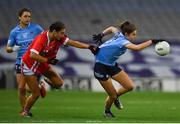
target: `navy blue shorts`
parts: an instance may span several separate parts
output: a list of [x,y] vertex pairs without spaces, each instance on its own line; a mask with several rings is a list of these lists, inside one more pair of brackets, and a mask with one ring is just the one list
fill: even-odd
[[16,73],[19,74],[21,73],[21,65],[17,64],[15,66]]
[[115,64],[115,66],[111,66],[105,65],[101,63],[97,62],[96,64],[95,62],[94,71],[94,75],[97,80],[105,81],[109,79],[109,77],[111,77],[117,74],[123,70],[117,65],[119,64]]

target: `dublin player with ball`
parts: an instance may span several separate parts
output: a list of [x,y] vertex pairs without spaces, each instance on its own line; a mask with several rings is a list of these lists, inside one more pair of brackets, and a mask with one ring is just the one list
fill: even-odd
[[[148,47],[152,44],[158,44],[154,46],[156,46],[159,53],[160,53],[159,46],[163,47],[167,45],[165,45],[161,42],[164,40],[156,40],[158,39],[149,40],[139,44],[135,44],[131,42],[136,39],[137,34],[137,30],[135,25],[128,21],[125,21],[117,27],[110,26],[101,33],[93,35],[93,39],[96,43],[100,44],[99,48],[99,52],[95,55],[95,59],[94,74],[95,77],[106,91],[108,96],[107,97],[105,102],[104,115],[106,117],[115,117],[113,113],[111,111],[111,107],[113,103],[117,109],[121,109],[123,108],[122,104],[118,99],[120,96],[134,89],[134,83],[125,71],[118,66],[117,62],[116,62],[119,57],[125,53],[127,49],[138,51],[142,50]],[[116,90],[112,83],[112,79],[118,82],[122,87],[117,90],[116,92]],[[113,37],[108,40],[104,42],[102,42],[102,38],[109,34],[113,34]]]

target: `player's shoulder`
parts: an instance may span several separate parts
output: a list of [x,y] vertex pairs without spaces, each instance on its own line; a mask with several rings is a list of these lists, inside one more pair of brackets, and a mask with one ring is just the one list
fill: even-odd
[[126,44],[131,42],[121,33],[123,32],[118,32],[116,36],[114,37],[117,37],[117,42],[119,42],[121,44]]
[[40,25],[36,23],[32,23],[31,21],[30,26],[38,26]]
[[131,42],[130,41],[126,39],[122,39],[120,43],[121,45],[126,46],[127,44],[131,44]]
[[125,36],[121,33],[123,32],[117,31],[115,34],[115,36],[119,37],[123,37]]
[[40,39],[44,41],[45,40],[47,40],[47,31],[44,31],[42,32],[38,35],[36,39]]
[[43,28],[38,24],[34,23],[30,23],[30,27],[37,28]]
[[20,30],[20,28],[18,24],[17,26],[13,27],[15,28],[12,28],[10,32],[13,33],[18,32],[16,31]]
[[126,37],[121,33],[123,32],[117,32],[114,37],[119,40],[126,41],[127,40]]

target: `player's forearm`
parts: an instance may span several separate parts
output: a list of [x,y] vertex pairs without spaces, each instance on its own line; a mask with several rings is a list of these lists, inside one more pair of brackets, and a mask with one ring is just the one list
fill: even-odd
[[127,48],[132,50],[139,51],[151,45],[152,43],[152,41],[150,40],[147,41],[137,45],[130,43],[132,44],[127,44],[126,47]]
[[152,41],[150,40],[147,41],[142,43],[138,45],[136,46],[138,46],[137,49],[138,50],[142,50],[146,48],[152,44]]
[[84,43],[78,42],[80,41],[69,40],[67,43],[67,45],[73,46],[74,47],[84,49],[88,49],[89,47],[89,45]]
[[30,58],[35,60],[36,61],[43,63],[43,62],[47,62],[49,60],[47,58],[33,52],[31,52],[30,57]]

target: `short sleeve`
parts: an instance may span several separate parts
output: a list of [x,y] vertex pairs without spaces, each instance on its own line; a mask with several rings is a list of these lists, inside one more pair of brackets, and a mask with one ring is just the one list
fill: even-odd
[[125,46],[130,43],[132,43],[128,40],[122,40],[121,42],[121,46]]
[[39,34],[44,31],[42,27],[39,25],[37,25],[37,34]]
[[66,37],[63,43],[63,45],[66,45],[69,39],[70,38]]
[[67,35],[65,35],[62,39],[62,44],[65,45],[66,45],[69,39]]

